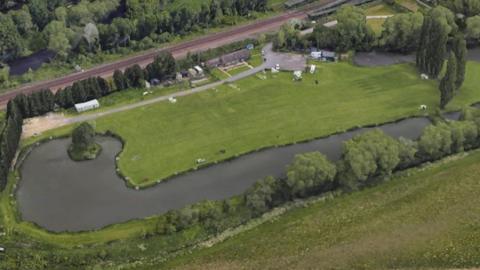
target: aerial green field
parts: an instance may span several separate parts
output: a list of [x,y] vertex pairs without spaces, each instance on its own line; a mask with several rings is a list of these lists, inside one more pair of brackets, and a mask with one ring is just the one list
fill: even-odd
[[265,223],[250,231],[245,232],[216,245],[176,259],[163,267],[167,269],[408,269],[467,268],[480,266],[480,253],[478,247],[480,236],[480,199],[478,195],[480,191],[480,153],[476,152],[465,158],[436,165],[432,168],[416,170],[408,177],[396,177],[391,181],[377,187],[323,202],[318,202],[306,207],[291,211],[273,221]]
[[[365,15],[368,16],[377,16],[394,15],[398,13],[397,11],[388,5],[384,3],[380,3],[375,5],[370,6],[365,9]],[[380,35],[383,29],[383,23],[384,23],[386,19],[382,18],[378,18],[374,19],[368,19],[367,24],[371,26],[372,30],[378,35]]]
[[[120,168],[134,185],[145,186],[170,176],[197,167],[196,159],[206,159],[207,163],[219,161],[260,148],[290,143],[327,135],[357,126],[386,122],[420,113],[418,109],[420,104],[427,104],[431,109],[438,106],[438,93],[436,81],[420,81],[414,67],[410,65],[400,65],[378,68],[359,68],[346,63],[320,64],[316,75],[305,74],[302,82],[294,82],[291,73],[258,75],[202,93],[179,98],[177,104],[161,103],[101,118],[96,121],[98,130],[110,130],[122,136],[127,142],[119,161]],[[465,102],[474,96],[462,100]]]
[[396,3],[414,12],[418,11],[419,9],[419,7],[416,1],[414,0],[396,0]]
[[[394,176],[391,180],[376,187],[325,201],[317,201],[289,210],[285,214],[266,219],[265,223],[238,234],[231,234],[231,238],[212,247],[192,251],[165,263],[165,253],[173,246],[186,242],[197,233],[195,229],[168,237],[141,237],[144,231],[155,229],[155,219],[149,219],[117,225],[95,232],[68,234],[51,234],[24,223],[13,225],[8,193],[3,193],[0,199],[0,227],[8,233],[7,238],[2,238],[2,245],[8,244],[10,256],[13,251],[23,254],[22,269],[40,269],[42,258],[55,254],[72,262],[77,262],[78,269],[317,269],[371,269],[466,268],[479,266],[480,254],[478,250],[480,205],[478,176],[480,172],[480,151],[475,151],[466,156],[462,155],[451,157],[424,168],[414,169]],[[0,265],[15,265],[15,257],[3,257],[0,253]]]
[[366,8],[365,9],[365,15],[368,16],[373,16],[392,15],[398,13],[398,12],[388,5],[384,3],[380,3],[378,4],[369,6]]

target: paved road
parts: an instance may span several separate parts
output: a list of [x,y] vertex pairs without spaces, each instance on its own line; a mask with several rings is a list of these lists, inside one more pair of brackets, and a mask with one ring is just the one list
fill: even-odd
[[289,11],[281,15],[257,21],[250,24],[240,26],[192,40],[184,42],[160,49],[154,49],[147,51],[142,54],[130,57],[111,63],[100,65],[82,72],[73,73],[59,78],[25,85],[0,95],[0,107],[5,107],[9,100],[20,93],[28,94],[43,89],[48,88],[55,92],[57,89],[70,85],[74,82],[94,76],[110,77],[116,69],[122,70],[132,65],[137,64],[144,66],[153,61],[154,57],[161,51],[166,50],[170,51],[177,59],[183,57],[189,52],[198,52],[222,46],[237,41],[263,33],[272,32],[291,19],[302,19],[307,17],[308,10],[320,7],[335,0],[318,0],[314,4],[308,5],[298,10]]

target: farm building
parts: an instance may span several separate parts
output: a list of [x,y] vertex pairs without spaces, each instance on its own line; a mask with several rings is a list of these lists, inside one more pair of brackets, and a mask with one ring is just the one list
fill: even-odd
[[247,49],[243,49],[221,56],[222,57],[212,59],[206,62],[206,65],[211,68],[213,67],[233,65],[246,60],[250,59],[251,54],[249,50]]
[[77,112],[82,112],[98,108],[100,107],[99,101],[95,99],[83,103],[79,103],[74,105]]

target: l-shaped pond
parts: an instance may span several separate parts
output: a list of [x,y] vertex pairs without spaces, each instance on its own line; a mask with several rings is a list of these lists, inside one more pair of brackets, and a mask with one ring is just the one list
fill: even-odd
[[[245,155],[235,159],[176,177],[154,187],[138,191],[127,187],[122,179],[116,174],[115,157],[121,150],[122,145],[118,140],[108,137],[99,137],[98,141],[104,149],[96,160],[83,162],[74,162],[69,159],[67,152],[70,139],[58,139],[47,142],[34,148],[24,161],[21,170],[22,176],[16,194],[20,213],[23,220],[33,222],[48,230],[57,232],[66,231],[81,231],[98,229],[108,225],[159,214],[207,199],[212,200],[225,199],[242,193],[260,179],[269,175],[282,176],[285,172],[285,168],[292,160],[294,155],[312,151],[320,151],[333,160],[338,160],[341,154],[342,143],[355,135],[372,128],[363,128],[304,143],[269,149]],[[427,118],[413,118],[394,123],[386,124],[378,127],[393,137],[417,138],[430,122]]]

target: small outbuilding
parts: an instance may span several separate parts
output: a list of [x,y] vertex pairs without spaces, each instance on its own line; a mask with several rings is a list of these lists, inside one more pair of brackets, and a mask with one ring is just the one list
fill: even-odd
[[222,56],[221,57],[212,59],[206,62],[206,65],[211,68],[214,68],[220,66],[228,66],[236,64],[241,62],[246,61],[251,58],[251,54],[250,50],[246,49],[242,49]]
[[74,106],[77,112],[82,112],[95,109],[100,107],[100,105],[97,99],[93,99],[95,100],[92,100],[82,103],[75,104]]

